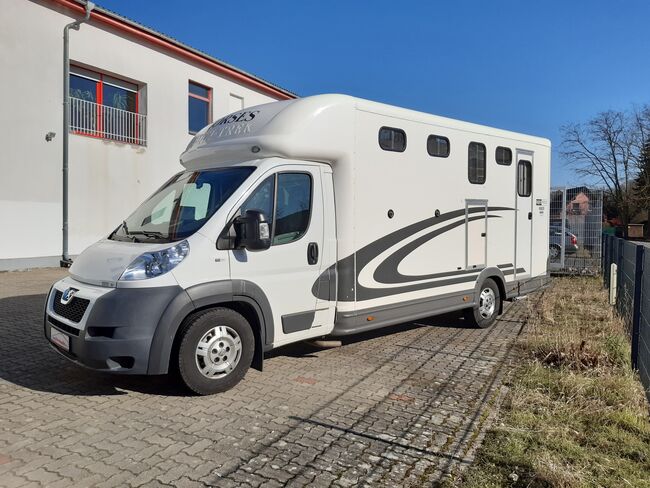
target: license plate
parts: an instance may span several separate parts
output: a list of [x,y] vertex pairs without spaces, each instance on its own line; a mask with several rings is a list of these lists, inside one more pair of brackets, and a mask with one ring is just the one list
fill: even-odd
[[69,351],[69,337],[63,333],[53,328],[50,328],[51,334],[50,338],[52,343],[65,350],[65,351]]

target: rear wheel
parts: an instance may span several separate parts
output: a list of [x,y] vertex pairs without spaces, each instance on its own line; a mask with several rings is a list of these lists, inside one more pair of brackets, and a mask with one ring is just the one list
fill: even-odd
[[464,312],[465,319],[469,321],[473,326],[480,328],[488,328],[495,322],[501,307],[501,298],[499,289],[494,280],[489,278],[484,281],[480,288],[478,304],[474,307],[470,309],[466,309]]
[[207,395],[225,391],[236,385],[245,375],[252,361],[254,350],[254,336],[249,324],[243,316],[229,308],[217,308],[202,313],[191,319],[183,330],[178,353],[178,370],[183,383],[192,391],[201,395]]

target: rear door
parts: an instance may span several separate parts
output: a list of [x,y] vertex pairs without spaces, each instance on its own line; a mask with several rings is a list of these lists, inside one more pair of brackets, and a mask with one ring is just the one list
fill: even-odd
[[297,340],[315,335],[309,330],[315,325],[317,299],[312,290],[321,272],[321,254],[323,247],[323,208],[321,172],[318,166],[292,164],[279,167],[264,177],[260,183],[250,193],[236,214],[249,209],[261,209],[271,222],[272,244],[269,249],[255,252],[242,249],[230,251],[231,279],[250,281],[262,289],[271,307],[274,321],[274,345]]
[[516,180],[515,184],[516,198],[515,248],[515,278],[520,279],[531,275],[532,264],[532,215],[533,210],[532,183],[532,177],[533,153],[525,151],[517,151],[517,157]]

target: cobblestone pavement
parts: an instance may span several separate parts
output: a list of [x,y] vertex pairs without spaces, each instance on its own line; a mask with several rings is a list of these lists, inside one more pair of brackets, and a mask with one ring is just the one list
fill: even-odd
[[481,438],[480,428],[499,390],[500,378],[508,369],[508,354],[522,326],[525,306],[513,303],[492,330],[468,329],[456,314],[405,324],[350,339],[340,348],[319,351],[301,343],[275,351],[266,358],[263,373],[251,370],[241,384],[227,393],[209,397],[191,397],[164,377],[119,377],[95,373],[73,365],[51,350],[42,334],[42,308],[49,285],[65,273],[61,269],[0,273],[0,486],[45,485],[49,487],[92,486],[311,486],[429,486],[449,471],[469,462]]

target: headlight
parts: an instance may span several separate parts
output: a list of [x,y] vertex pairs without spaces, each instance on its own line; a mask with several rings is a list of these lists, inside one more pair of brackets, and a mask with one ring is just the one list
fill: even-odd
[[132,262],[121,275],[120,280],[129,281],[146,279],[156,277],[168,272],[178,265],[189,253],[189,242],[183,241],[172,247],[158,251],[144,253]]

